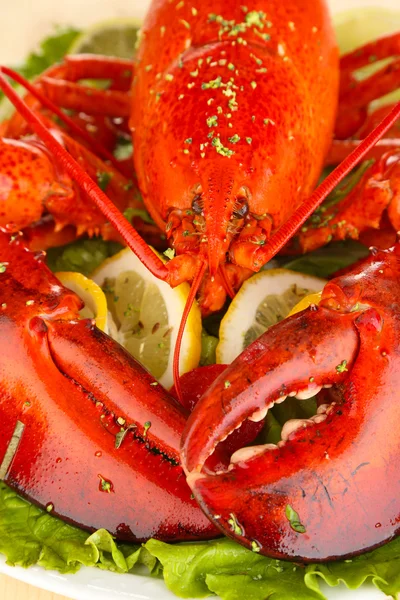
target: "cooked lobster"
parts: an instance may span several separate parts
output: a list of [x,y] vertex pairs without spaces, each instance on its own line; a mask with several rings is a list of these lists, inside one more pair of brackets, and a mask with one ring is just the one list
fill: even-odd
[[[22,78],[3,66],[0,70],[0,87],[19,110],[4,131],[21,130],[35,135],[27,149],[20,140],[5,142],[7,149],[17,147],[42,162],[47,151],[59,171],[55,175],[71,182],[70,203],[90,198],[103,215],[95,227],[82,217],[89,234],[101,229],[109,221],[153,274],[175,286],[185,280],[193,282],[176,347],[175,378],[178,383],[179,340],[191,305],[199,289],[203,314],[217,310],[251,273],[258,270],[289,241],[338,183],[392,126],[400,113],[397,105],[310,197],[331,142],[337,105],[339,70],[337,51],[325,2],[257,2],[250,10],[235,1],[193,7],[181,2],[154,1],[134,66],[131,94],[121,76],[121,61],[88,57],[71,58],[32,86],[24,82],[30,94],[21,100],[4,77]],[[2,392],[0,402],[4,424],[0,457],[5,453],[17,421],[25,425],[15,458],[6,468],[6,481],[34,501],[87,528],[105,527],[123,539],[190,539],[215,535],[215,531],[191,500],[179,462],[178,447],[186,415],[124,351],[87,321],[78,321],[79,301],[53,278],[39,258],[29,254],[21,241],[1,234],[0,251],[3,305],[0,317],[5,339],[12,350],[0,359]],[[231,366],[205,396],[189,421],[183,449],[184,464],[196,497],[211,520],[257,551],[288,558],[318,559],[339,555],[334,536],[322,535],[320,546],[313,545],[312,518],[307,531],[305,503],[299,504],[297,487],[286,492],[290,500],[283,506],[278,491],[269,505],[263,494],[253,498],[230,483],[246,472],[264,478],[264,470],[247,471],[243,451],[233,455],[234,466],[226,470],[222,456],[203,466],[216,444],[249,416],[262,420],[266,404],[298,390],[304,378],[315,377],[319,384],[337,384],[338,398],[359,428],[351,440],[370,456],[374,446],[364,441],[368,431],[365,406],[371,402],[389,402],[389,390],[377,398],[363,388],[363,372],[353,381],[365,356],[362,333],[379,330],[379,310],[392,329],[384,335],[395,348],[394,263],[383,257],[385,279],[380,277],[365,296],[365,306],[350,303],[364,277],[369,283],[379,258],[343,281],[343,307],[339,310],[328,287],[319,310],[292,319],[269,334],[278,354],[258,357],[264,341],[257,342],[233,365],[249,364],[248,379],[236,383]],[[148,211],[170,241],[177,255],[165,265],[151,250],[103,190],[99,189],[92,169],[81,169],[80,148],[96,156],[95,142],[72,120],[68,120],[54,104],[85,113],[95,110],[98,117],[130,118],[135,150],[134,159],[139,185]],[[341,552],[347,555],[386,541],[396,530],[387,507],[381,505],[381,524],[371,536],[369,516],[363,538],[354,535]],[[60,225],[80,223],[69,220],[70,205],[46,198],[53,172],[45,164],[44,193],[32,195]],[[208,416],[204,408],[222,388],[237,394],[240,409],[228,424],[211,403]],[[304,449],[295,456],[290,443],[279,449],[280,470],[290,473],[304,458]],[[344,107],[357,135],[371,97],[364,96],[362,105],[348,101]],[[111,78],[113,88],[102,93],[79,85],[80,78]],[[279,388],[264,392],[251,377],[263,379],[266,369],[275,368],[270,378]],[[347,439],[340,419],[330,414],[325,421],[340,439]],[[216,417],[215,426],[200,433],[198,448],[194,435],[202,418]],[[269,514],[246,513],[252,501],[255,507],[276,505],[276,521]],[[392,35],[391,44],[378,42],[380,54],[394,54],[398,37]],[[326,370],[312,374],[319,341]],[[68,124],[65,133],[49,123],[49,110]],[[395,68],[378,92],[398,86]],[[396,373],[386,368],[387,388],[395,395]],[[83,142],[77,153],[71,152],[68,137],[72,133]],[[228,484],[211,498],[205,493],[223,479]],[[105,144],[96,153],[117,168]],[[251,465],[273,461],[262,453]],[[75,501],[70,473],[82,499]],[[291,525],[290,531],[283,526],[283,507]],[[331,350],[329,332],[341,341]],[[16,189],[9,187],[4,200],[9,201]],[[293,334],[293,346],[279,334]],[[331,454],[341,469],[340,451]],[[316,448],[326,448],[315,432]],[[373,292],[384,303],[383,308],[372,299]],[[215,503],[221,493],[224,505],[217,509]],[[107,471],[99,468],[101,451]],[[20,194],[20,181],[10,176]],[[17,219],[4,216],[8,226]],[[336,149],[346,154],[346,143]],[[396,257],[396,251],[378,256]],[[344,369],[353,367],[348,380]],[[145,503],[152,497],[151,512]],[[356,403],[353,388],[360,392]]]

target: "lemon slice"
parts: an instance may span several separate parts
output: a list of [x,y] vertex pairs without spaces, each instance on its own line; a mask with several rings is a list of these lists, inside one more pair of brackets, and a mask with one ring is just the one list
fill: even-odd
[[70,54],[87,53],[106,55],[129,59],[134,56],[135,47],[141,23],[138,19],[130,18],[122,18],[120,19],[112,19],[101,22],[86,30],[75,40],[69,51]]
[[299,301],[313,292],[321,291],[326,283],[323,279],[284,269],[272,269],[258,273],[245,282],[231,304],[220,325],[220,340],[216,351],[217,363],[229,364],[252,342],[265,332],[268,327],[285,318]]
[[[173,383],[173,354],[180,322],[190,288],[188,284],[183,284],[173,289],[166,283],[154,277],[129,249],[125,249],[104,262],[92,275],[93,280],[101,287],[105,294],[108,307],[114,326],[110,325],[110,335],[118,341],[168,389]],[[191,370],[199,364],[201,348],[201,334],[202,328],[200,310],[195,303],[189,315],[182,342],[180,360],[180,370],[181,374]]]
[[74,292],[84,301],[85,305],[80,312],[81,318],[94,318],[96,322],[97,327],[108,334],[107,304],[105,295],[101,289],[97,284],[80,273],[74,272],[57,272],[56,276],[64,286]]
[[320,301],[322,296],[322,291],[317,293],[309,294],[301,300],[295,306],[290,312],[287,316],[291,316],[306,309],[311,305],[318,305]]

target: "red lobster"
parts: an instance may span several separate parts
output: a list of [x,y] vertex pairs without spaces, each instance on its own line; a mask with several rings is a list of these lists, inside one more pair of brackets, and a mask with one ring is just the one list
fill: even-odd
[[[218,309],[243,281],[282,248],[339,181],[392,126],[400,112],[397,105],[310,197],[331,140],[336,108],[338,77],[337,51],[324,2],[258,2],[249,10],[233,0],[226,7],[221,1],[198,9],[183,2],[155,1],[143,30],[144,39],[135,65],[132,89],[133,111],[131,118],[135,149],[135,166],[146,205],[155,222],[164,228],[178,256],[163,265],[99,187],[49,130],[47,116],[32,110],[11,88],[3,74],[22,80],[3,67],[0,85],[35,134],[43,140],[60,168],[89,196],[153,274],[175,286],[185,280],[193,282],[180,332],[181,336],[190,305],[201,285],[200,302],[204,313]],[[2,380],[14,382],[2,397],[25,400],[26,386],[22,379],[21,364],[26,364],[31,376],[29,392],[35,391],[33,381],[48,394],[37,396],[30,424],[44,434],[57,435],[57,444],[76,455],[69,439],[61,440],[61,423],[74,424],[76,438],[92,461],[78,483],[86,491],[96,476],[104,490],[117,493],[115,479],[107,480],[93,459],[99,434],[91,418],[95,403],[81,411],[82,397],[91,401],[100,394],[112,426],[120,407],[113,394],[127,384],[134,393],[135,381],[151,381],[130,364],[128,385],[120,370],[127,355],[94,329],[76,321],[76,299],[73,307],[60,301],[57,282],[45,285],[40,276],[34,275],[27,291],[37,286],[43,294],[28,300],[20,269],[6,248],[1,258],[11,278],[23,295],[7,318],[16,340],[15,359],[5,362]],[[31,432],[26,436],[33,454],[25,465],[14,458],[15,476],[8,481],[42,505],[48,489],[52,489],[56,467],[39,462],[47,456],[35,443],[40,437]],[[54,493],[50,500],[62,516],[87,527],[106,526],[118,534],[128,499],[121,502],[115,517],[103,516],[112,506],[94,508],[90,489],[85,497],[91,504],[82,508]],[[51,77],[40,84],[47,95],[28,85],[31,96],[42,100],[47,109],[56,110],[48,97],[66,107],[86,111],[94,104],[86,88]],[[204,400],[192,419],[184,449],[186,471],[201,468],[212,448],[203,434],[204,448],[198,456],[192,450],[192,431],[203,416]],[[47,381],[52,363],[79,392],[79,420],[75,412],[78,400],[67,403]],[[128,535],[140,540],[147,534],[170,540],[179,530],[179,522],[170,529],[161,501],[161,519],[155,515],[158,525]],[[97,69],[91,76],[108,78],[121,63],[83,58],[81,76],[89,77],[88,66]],[[312,556],[282,542],[280,552],[251,534],[252,549],[282,556]],[[195,527],[183,536],[208,535],[213,533],[196,511],[192,516]],[[235,510],[230,517],[239,540],[246,544],[252,526],[246,522],[246,533]],[[137,424],[124,405],[123,421],[139,429],[139,444],[148,434],[142,418]],[[111,469],[120,470],[120,458],[107,440],[106,455]],[[171,412],[171,427],[179,438],[183,421],[176,406]],[[100,372],[102,364],[109,369],[112,355],[118,356],[111,385]],[[208,514],[210,501],[202,499],[201,481],[190,478],[195,492]],[[144,470],[127,457],[125,464],[132,480]],[[135,411],[146,417],[141,408],[148,400],[135,393]],[[164,446],[165,426],[159,428],[156,449]],[[106,97],[111,101],[123,97],[120,90],[111,90]],[[388,537],[386,524],[374,543],[382,543]],[[61,74],[68,77],[75,61],[68,60]],[[292,524],[305,526],[295,519],[296,508],[289,505]],[[362,551],[364,540],[350,548],[347,553]],[[70,481],[69,467],[63,466],[61,479]],[[20,404],[7,431],[10,440]],[[152,471],[146,478],[168,485]],[[225,512],[220,523],[212,511],[212,518],[226,529]],[[20,247],[15,260],[27,260]],[[173,110],[179,101],[187,113]],[[235,424],[229,424],[221,435],[228,435]],[[185,502],[187,489],[176,493]],[[308,322],[299,322],[302,336]],[[326,547],[320,554],[336,555]],[[165,44],[164,35],[171,35],[171,44]],[[175,360],[175,376],[177,381],[179,361]],[[223,461],[217,460],[218,470],[223,471]],[[299,343],[295,352],[301,364]],[[284,352],[278,364],[286,365]],[[54,419],[48,428],[47,414]],[[128,489],[121,479],[117,486]],[[182,471],[176,465],[178,481]],[[125,106],[131,104],[126,92]],[[256,358],[249,350],[245,357]],[[243,381],[245,389],[253,381]],[[159,406],[150,407],[158,415]],[[221,439],[216,431],[215,443]]]

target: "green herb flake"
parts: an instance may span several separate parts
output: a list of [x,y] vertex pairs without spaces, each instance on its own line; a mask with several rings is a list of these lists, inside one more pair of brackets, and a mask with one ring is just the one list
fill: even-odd
[[115,441],[115,449],[119,449],[121,446],[125,438],[129,431],[130,431],[137,428],[135,424],[132,424],[122,430],[116,434]]
[[239,142],[240,140],[240,136],[238,134],[234,134],[233,136],[228,138],[228,141],[231,143],[235,144]]
[[234,71],[235,70],[235,66],[234,64],[230,62],[227,66],[230,71]]
[[300,519],[298,513],[288,504],[285,509],[285,515],[289,522],[291,527],[295,532],[300,533],[305,533],[306,529],[304,525],[300,522]]
[[229,380],[225,380],[224,384],[224,388],[227,389],[231,387],[231,382]]
[[100,480],[100,484],[99,489],[104,492],[111,493],[112,489],[112,483],[104,478],[103,476],[99,474],[98,477]]
[[221,156],[231,157],[234,153],[233,151],[225,147],[224,147],[222,143],[218,137],[214,137],[212,141],[212,144],[215,148],[218,154],[223,155]]
[[187,29],[190,29],[190,25],[186,20],[182,19],[180,19],[180,23]]
[[194,7],[192,7],[191,10],[193,16],[197,16],[198,12],[198,10]]
[[192,144],[193,140],[193,138],[187,138],[184,143],[187,144]]
[[263,29],[264,25],[264,21],[266,17],[266,14],[262,11],[249,11],[245,16],[245,21],[247,25],[252,26],[258,27],[259,29]]
[[104,192],[106,191],[109,184],[112,178],[112,173],[98,171],[96,174],[97,182],[98,185],[100,189]]
[[151,386],[155,387],[159,385],[158,382],[152,382],[151,384],[150,382],[150,386]]
[[32,306],[34,304],[34,300],[30,300],[26,301],[26,306]]
[[336,371],[339,373],[347,372],[348,371],[347,366],[347,361],[345,360],[343,360],[340,364],[336,366]]
[[151,427],[151,421],[148,421],[144,423],[143,439],[144,438],[146,438],[148,432]]
[[207,124],[209,128],[218,126],[218,117],[215,115],[208,118],[207,119]]
[[145,70],[146,72],[150,72],[153,68],[153,66],[154,65],[150,64],[145,66]]
[[228,519],[228,524],[230,525],[232,532],[236,534],[241,536],[243,535],[243,531],[241,526],[237,520],[236,515],[235,517],[234,513],[230,513],[230,519]]
[[174,77],[172,74],[168,73],[165,76],[165,80],[171,82],[169,81],[173,81]]
[[251,549],[252,551],[257,553],[260,552],[261,548],[261,545],[257,542],[254,539],[251,543]]
[[197,69],[195,70],[190,72],[190,75],[193,77],[197,77],[199,74],[199,69]]
[[205,89],[216,89],[221,87],[222,83],[222,78],[223,77],[219,76],[217,78],[208,82],[203,82],[201,87],[202,87],[203,91]]
[[1,274],[6,272],[7,267],[7,263],[1,262],[0,265],[0,272]]
[[252,144],[252,138],[250,137],[246,137],[246,141],[249,145]]
[[251,85],[252,89],[255,90],[257,86],[257,83],[254,81],[252,81],[250,85]]
[[175,257],[175,250],[173,248],[169,248],[165,250],[163,254],[168,258],[171,260],[172,259]]

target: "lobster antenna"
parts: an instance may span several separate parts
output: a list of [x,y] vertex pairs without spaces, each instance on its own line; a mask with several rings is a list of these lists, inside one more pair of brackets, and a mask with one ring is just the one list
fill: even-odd
[[1,72],[13,79],[17,83],[22,86],[45,107],[55,114],[60,119],[76,134],[82,137],[93,149],[97,154],[110,161],[110,162],[118,171],[120,166],[114,155],[106,149],[103,145],[99,143],[84,129],[78,125],[55,104],[51,101],[34,86],[18,73],[7,67],[2,67]]
[[47,129],[38,116],[30,109],[26,103],[15,91],[5,78],[4,73],[14,79],[13,72],[4,67],[0,67],[0,88],[37,135],[44,142],[55,158],[70,176],[89,197],[120,234],[128,246],[151,273],[161,280],[168,281],[169,272],[166,267],[145,242],[130,223],[79,164],[52,135]]
[[183,336],[187,321],[205,272],[207,265],[205,261],[202,261],[194,277],[188,297],[185,305],[180,324],[174,349],[173,364],[173,376],[176,393],[181,404],[183,404],[182,395],[179,378],[180,378],[179,365],[180,367],[180,357],[181,345]]
[[400,116],[400,101],[381,122],[326,178],[316,189],[313,193],[294,213],[291,217],[270,239],[267,245],[260,248],[259,258],[258,262],[264,264],[279,252],[288,241],[292,237],[333,190],[343,179],[371,149],[390,128]]

